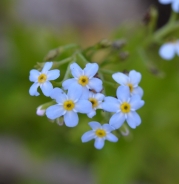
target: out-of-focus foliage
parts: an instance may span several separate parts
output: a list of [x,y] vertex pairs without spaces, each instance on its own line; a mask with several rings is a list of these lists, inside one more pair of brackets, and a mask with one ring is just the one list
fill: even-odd
[[[168,62],[161,59],[158,54],[159,44],[154,44],[141,51],[141,44],[146,38],[146,34],[144,25],[133,25],[129,24],[121,26],[114,36],[115,39],[126,39],[128,44],[122,49],[130,54],[126,60],[119,59],[119,53],[115,53],[114,57],[108,62],[112,62],[111,68],[115,71],[121,71],[134,69],[142,73],[142,80],[140,85],[144,90],[144,94],[145,106],[139,112],[142,119],[142,124],[134,130],[131,130],[131,135],[128,137],[124,137],[114,144],[106,142],[105,147],[99,151],[93,147],[93,141],[85,144],[81,143],[81,136],[85,131],[89,130],[87,119],[82,116],[78,126],[74,128],[61,127],[48,121],[46,117],[38,117],[36,114],[36,108],[43,103],[45,98],[42,95],[38,98],[29,96],[28,90],[31,84],[29,81],[29,72],[37,62],[42,62],[44,57],[48,51],[61,45],[76,41],[79,36],[74,32],[66,33],[58,35],[58,32],[47,30],[22,27],[24,26],[15,24],[8,26],[8,31],[3,35],[7,38],[8,52],[8,56],[0,69],[0,76],[1,88],[0,92],[1,102],[1,116],[0,135],[6,134],[11,135],[19,138],[25,143],[28,150],[35,156],[41,159],[45,159],[51,156],[59,156],[76,160],[82,164],[86,164],[92,168],[97,184],[114,184],[118,183],[122,184],[137,183],[141,183],[174,184],[179,182],[179,177],[178,173],[179,167],[179,149],[178,145],[179,137],[179,118],[178,114],[179,108],[179,59],[177,56],[172,61]],[[115,88],[108,88],[108,93],[115,94]],[[70,53],[66,52],[60,56],[60,59],[67,57]],[[106,75],[105,80],[111,79],[111,75]],[[175,36],[179,36],[178,32]],[[65,66],[61,71],[65,70]],[[98,62],[98,57],[95,61]],[[98,120],[98,117],[93,118]]]

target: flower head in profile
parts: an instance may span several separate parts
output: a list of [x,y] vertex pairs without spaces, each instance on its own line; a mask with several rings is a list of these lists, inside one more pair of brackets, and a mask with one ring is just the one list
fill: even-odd
[[78,64],[76,63],[74,63],[70,65],[70,69],[72,74],[74,78],[68,79],[65,81],[64,81],[62,85],[65,90],[69,89],[69,87],[73,84],[78,85],[76,86],[81,86],[83,90],[83,95],[87,95],[89,90],[89,89],[93,90],[97,92],[99,92],[101,91],[103,87],[102,86],[102,81],[98,78],[94,77],[97,72],[99,67],[97,63],[90,63],[86,64],[86,67],[82,70]]
[[123,74],[125,73],[118,72],[113,74],[112,77],[116,82],[122,86],[128,86],[130,90],[130,94],[132,95],[136,95],[136,94],[142,97],[143,95],[143,91],[141,87],[139,86],[138,85],[141,80],[141,75],[140,73],[135,71],[136,70],[133,70],[129,72],[129,75]]
[[179,0],[160,0],[158,1],[162,4],[170,4],[171,3],[172,8],[174,12],[179,13]]
[[59,88],[54,88],[51,94],[51,98],[55,100],[56,100],[57,104],[51,106],[46,109],[46,114],[48,118],[53,120],[62,116],[64,116],[64,123],[69,127],[75,127],[78,123],[79,120],[77,112],[86,114],[92,111],[92,105],[88,100],[84,99],[80,99],[80,98],[82,94],[82,87],[80,86],[74,86],[72,85],[69,89],[67,94],[66,94]]
[[102,109],[101,104],[105,96],[101,93],[97,93],[89,92],[88,100],[92,103],[92,111],[86,115],[90,118],[91,118],[96,115],[96,109],[101,109],[101,107]]
[[109,124],[104,124],[102,125],[98,122],[92,121],[94,122],[90,122],[89,125],[89,126],[93,129],[87,132],[82,135],[81,139],[83,143],[86,142],[91,141],[89,140],[95,139],[94,145],[96,149],[102,149],[104,145],[106,139],[107,140],[113,142],[117,142],[118,140],[118,138],[110,132],[114,130]]
[[139,95],[130,95],[130,91],[128,87],[126,86],[119,86],[117,90],[117,98],[111,97],[105,97],[104,101],[102,104],[102,108],[107,111],[109,112],[113,112],[116,114],[113,114],[109,121],[109,124],[115,129],[116,129],[120,128],[123,124],[125,120],[127,121],[128,125],[132,128],[136,128],[136,126],[140,125],[141,121],[141,119],[140,117],[135,111],[140,108],[144,105],[144,102]]
[[170,60],[174,58],[174,57],[176,53],[179,57],[179,40],[177,40],[173,42],[169,42],[162,45],[159,50],[159,54],[162,58],[166,60]]
[[60,75],[60,71],[58,69],[50,70],[53,64],[53,62],[46,62],[41,72],[35,69],[31,70],[30,73],[29,80],[32,82],[34,82],[31,87],[30,86],[29,92],[31,96],[38,96],[39,94],[37,90],[39,85],[42,91],[45,96],[50,96],[51,90],[52,92],[53,87],[50,81],[50,80],[54,80],[58,78]]

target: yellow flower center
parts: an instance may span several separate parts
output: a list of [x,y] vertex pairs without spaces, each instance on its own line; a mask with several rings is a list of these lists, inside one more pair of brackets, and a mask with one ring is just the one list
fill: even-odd
[[38,83],[42,83],[46,82],[47,77],[46,74],[40,74],[38,78]]
[[133,90],[134,89],[132,84],[130,83],[127,84],[127,85],[129,88],[131,93]]
[[95,132],[95,133],[98,137],[102,137],[101,138],[106,136],[106,131],[102,129],[97,129]]
[[74,107],[75,105],[73,101],[71,100],[66,100],[63,104],[64,109],[68,111],[71,111]]
[[130,110],[131,108],[129,103],[125,102],[121,104],[120,107],[120,108],[123,113],[127,113],[131,111]]
[[94,98],[89,98],[89,100],[92,104],[93,109],[94,108],[98,106],[98,101]]
[[86,86],[88,84],[89,80],[87,76],[80,76],[78,80],[78,83],[83,86]]

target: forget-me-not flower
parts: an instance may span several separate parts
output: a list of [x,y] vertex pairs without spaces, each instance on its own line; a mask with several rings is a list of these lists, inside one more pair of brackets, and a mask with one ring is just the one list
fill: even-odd
[[50,70],[53,64],[53,62],[46,62],[41,72],[35,69],[32,69],[30,72],[29,80],[35,83],[30,87],[29,92],[31,96],[38,96],[39,94],[37,90],[38,86],[39,88],[39,85],[42,91],[45,96],[50,96],[51,90],[52,92],[53,87],[50,81],[50,80],[54,80],[58,78],[60,75],[60,71],[58,69]]
[[113,112],[116,114],[113,114],[109,121],[109,124],[115,129],[117,129],[121,127],[125,120],[127,121],[128,125],[132,128],[136,128],[136,126],[140,125],[141,121],[141,119],[140,117],[135,111],[140,108],[144,105],[144,102],[139,95],[130,95],[130,91],[128,87],[126,86],[119,86],[117,90],[117,98],[111,97],[105,97],[103,104],[102,102],[102,106],[103,110],[105,110],[109,112]]
[[174,57],[176,53],[179,57],[179,40],[177,40],[175,41],[166,43],[161,46],[159,50],[159,54],[162,58],[166,60],[170,60],[174,58]]
[[76,63],[74,63],[70,65],[70,69],[72,74],[74,78],[68,79],[65,81],[64,81],[62,85],[65,90],[69,89],[69,87],[73,84],[77,85],[78,86],[82,86],[83,90],[83,95],[87,95],[89,90],[89,89],[93,90],[97,92],[99,92],[101,91],[103,87],[102,86],[102,81],[98,78],[94,77],[97,72],[99,67],[97,63],[90,63],[86,64],[86,67],[82,70],[78,64]]
[[133,70],[129,72],[129,75],[123,74],[125,73],[118,72],[113,74],[112,77],[116,82],[123,86],[128,86],[130,90],[130,94],[133,95],[137,94],[142,97],[143,96],[143,92],[142,88],[138,86],[138,85],[141,80],[141,75],[140,73],[135,71],[136,70]]
[[79,120],[77,112],[86,114],[92,111],[92,105],[88,100],[80,98],[82,94],[82,87],[80,86],[76,86],[72,85],[68,90],[68,93],[66,94],[59,88],[54,88],[50,96],[52,99],[56,100],[57,104],[51,106],[46,109],[46,114],[49,119],[55,119],[59,117],[64,116],[64,123],[69,127],[75,127],[78,123]]
[[118,138],[110,132],[114,130],[109,124],[104,124],[102,125],[98,122],[92,121],[94,122],[90,122],[89,125],[89,126],[93,129],[87,132],[82,135],[81,139],[83,143],[86,142],[91,141],[89,140],[95,139],[94,145],[96,149],[102,149],[104,145],[105,140],[107,140],[113,142],[117,142],[118,140]]

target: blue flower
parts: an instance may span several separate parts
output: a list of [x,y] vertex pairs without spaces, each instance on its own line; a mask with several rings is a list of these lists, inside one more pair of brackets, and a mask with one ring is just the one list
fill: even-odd
[[136,128],[136,126],[140,125],[141,121],[141,119],[140,117],[135,111],[140,108],[144,105],[144,102],[139,95],[134,95],[132,96],[131,97],[129,88],[126,86],[119,86],[117,90],[117,98],[111,97],[105,97],[104,101],[102,104],[102,108],[107,111],[110,112],[114,112],[114,113],[110,119],[109,124],[115,129],[117,129],[121,127],[125,120],[127,121],[128,125],[132,128]]
[[92,111],[92,105],[88,100],[80,98],[82,94],[82,87],[80,86],[76,86],[72,85],[69,89],[67,94],[66,94],[59,88],[54,88],[51,94],[51,98],[56,100],[57,104],[51,106],[46,109],[46,114],[48,118],[53,120],[59,117],[64,116],[64,123],[69,127],[75,127],[78,123],[79,120],[77,112],[86,114]]
[[56,69],[49,71],[53,64],[53,62],[46,62],[41,72],[38,72],[40,71],[34,69],[30,71],[29,81],[34,82],[32,86],[30,87],[29,92],[31,96],[38,96],[39,94],[37,90],[38,86],[39,88],[39,85],[42,91],[45,96],[50,96],[51,90],[52,92],[53,87],[50,81],[50,80],[54,80],[58,78],[60,75],[60,71],[57,69]]
[[94,92],[99,92],[101,91],[103,87],[102,86],[102,81],[98,78],[94,77],[98,70],[98,64],[94,63],[88,63],[84,69],[82,70],[78,64],[76,63],[74,63],[70,65],[71,72],[74,78],[68,79],[65,81],[64,81],[62,85],[65,90],[69,89],[69,87],[73,84],[77,85],[78,86],[82,86],[83,91],[83,95],[88,95],[89,88],[90,89],[96,91]]
[[105,140],[107,140],[113,142],[117,142],[118,140],[118,138],[110,132],[114,130],[109,124],[104,124],[102,125],[98,122],[92,121],[94,122],[90,122],[89,125],[92,129],[92,130],[87,132],[82,135],[81,139],[83,143],[86,142],[91,141],[89,140],[95,139],[94,145],[96,149],[102,149],[104,145]]

